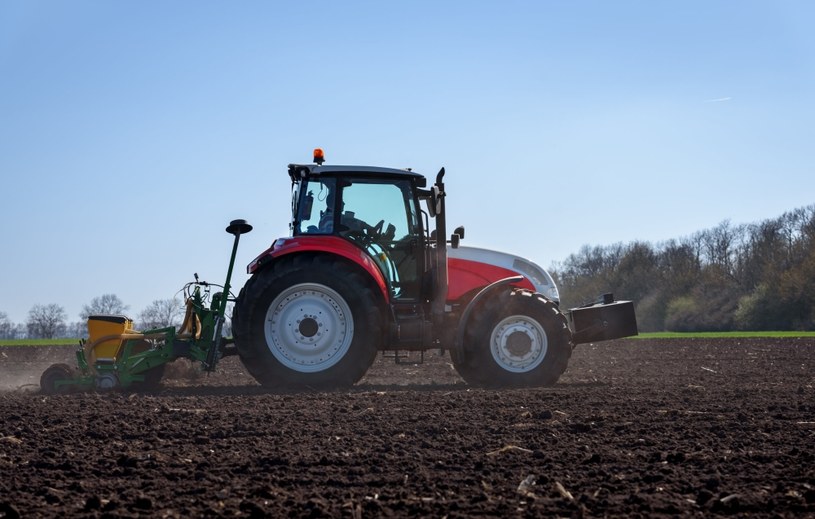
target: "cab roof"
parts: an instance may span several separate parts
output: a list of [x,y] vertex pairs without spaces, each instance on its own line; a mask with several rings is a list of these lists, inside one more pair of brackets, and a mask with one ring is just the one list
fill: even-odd
[[368,177],[412,179],[417,182],[420,187],[426,185],[426,178],[422,175],[407,169],[401,169],[381,167],[344,165],[289,164],[288,169],[288,174],[293,182],[299,181],[307,176],[331,176],[356,175]]

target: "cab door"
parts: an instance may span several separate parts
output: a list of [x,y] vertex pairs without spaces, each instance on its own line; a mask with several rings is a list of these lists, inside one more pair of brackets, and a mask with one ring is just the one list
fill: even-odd
[[421,240],[417,206],[412,194],[411,183],[407,180],[397,180],[386,181],[362,178],[340,182],[340,215],[337,234],[355,242],[373,258],[387,280],[393,298],[401,300],[418,300],[420,296],[420,271],[422,267]]

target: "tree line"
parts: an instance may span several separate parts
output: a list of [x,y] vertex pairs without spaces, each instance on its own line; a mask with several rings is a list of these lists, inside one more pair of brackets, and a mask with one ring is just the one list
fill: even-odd
[[590,302],[602,293],[613,292],[617,300],[634,300],[640,331],[815,330],[815,205],[810,205],[759,223],[734,225],[728,219],[713,228],[655,245],[639,241],[623,245],[584,247],[552,269],[561,292],[563,308],[571,308]]
[[[54,303],[42,305],[35,305],[30,309],[25,323],[12,323],[5,312],[0,312],[0,339],[26,339],[81,338],[87,336],[87,318],[92,315],[124,315],[130,307],[114,294],[106,294],[95,298],[90,303],[83,306],[79,322],[68,322],[66,313],[63,307]],[[138,314],[134,324],[139,329],[145,330],[179,325],[186,307],[176,298],[154,301]]]

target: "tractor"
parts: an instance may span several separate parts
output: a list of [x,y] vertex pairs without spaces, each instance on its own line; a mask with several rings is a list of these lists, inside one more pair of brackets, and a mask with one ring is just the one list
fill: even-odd
[[[125,316],[91,316],[88,322],[90,338],[77,351],[78,370],[63,364],[50,367],[40,381],[44,392],[61,392],[75,389],[149,387],[156,385],[166,363],[183,356],[200,362],[205,370],[212,371],[221,357],[237,353],[249,373],[263,386],[275,389],[332,389],[349,387],[362,378],[380,352],[392,354],[398,361],[406,352],[447,351],[456,370],[467,383],[481,387],[536,387],[553,385],[565,370],[574,345],[637,335],[637,326],[633,303],[606,294],[582,307],[562,311],[556,285],[549,274],[531,261],[507,253],[461,246],[465,233],[463,225],[447,235],[443,167],[430,187],[425,176],[408,169],[361,166],[326,165],[324,153],[318,147],[312,164],[291,164],[287,167],[292,189],[292,210],[289,236],[279,238],[247,265],[248,280],[236,298],[230,294],[230,280],[240,235],[252,229],[244,220],[234,220],[226,230],[235,236],[227,278],[220,291],[209,297],[210,284],[197,279],[187,285],[187,313],[182,327],[135,332]],[[225,310],[228,301],[234,302],[231,337],[222,337]]]
[[559,307],[559,293],[549,273],[532,262],[504,253],[460,246],[466,230],[459,226],[447,237],[444,167],[428,189],[426,177],[409,169],[326,165],[323,150],[315,149],[313,164],[289,164],[288,174],[292,184],[292,214],[289,237],[279,238],[247,266],[249,278],[236,300],[232,320],[235,347],[248,371],[264,386],[275,388],[330,388],[350,386],[362,378],[379,352],[449,351],[453,365],[467,383],[484,387],[532,387],[553,385],[563,373],[575,344],[630,336],[638,333],[632,302],[615,300],[607,293],[600,301],[564,313]]

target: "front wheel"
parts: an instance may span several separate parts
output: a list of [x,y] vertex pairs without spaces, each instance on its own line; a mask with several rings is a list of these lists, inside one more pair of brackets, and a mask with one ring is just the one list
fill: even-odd
[[381,317],[373,292],[363,276],[340,260],[328,257],[307,256],[282,259],[250,279],[236,304],[233,315],[236,347],[247,370],[264,386],[274,388],[317,388],[324,389],[350,386],[359,380],[371,365],[382,342]]
[[572,350],[571,336],[566,319],[553,302],[540,295],[524,289],[511,289],[492,297],[475,309],[466,326],[462,351],[453,352],[453,362],[458,372],[467,383],[483,387],[536,387],[553,385],[565,370]]

